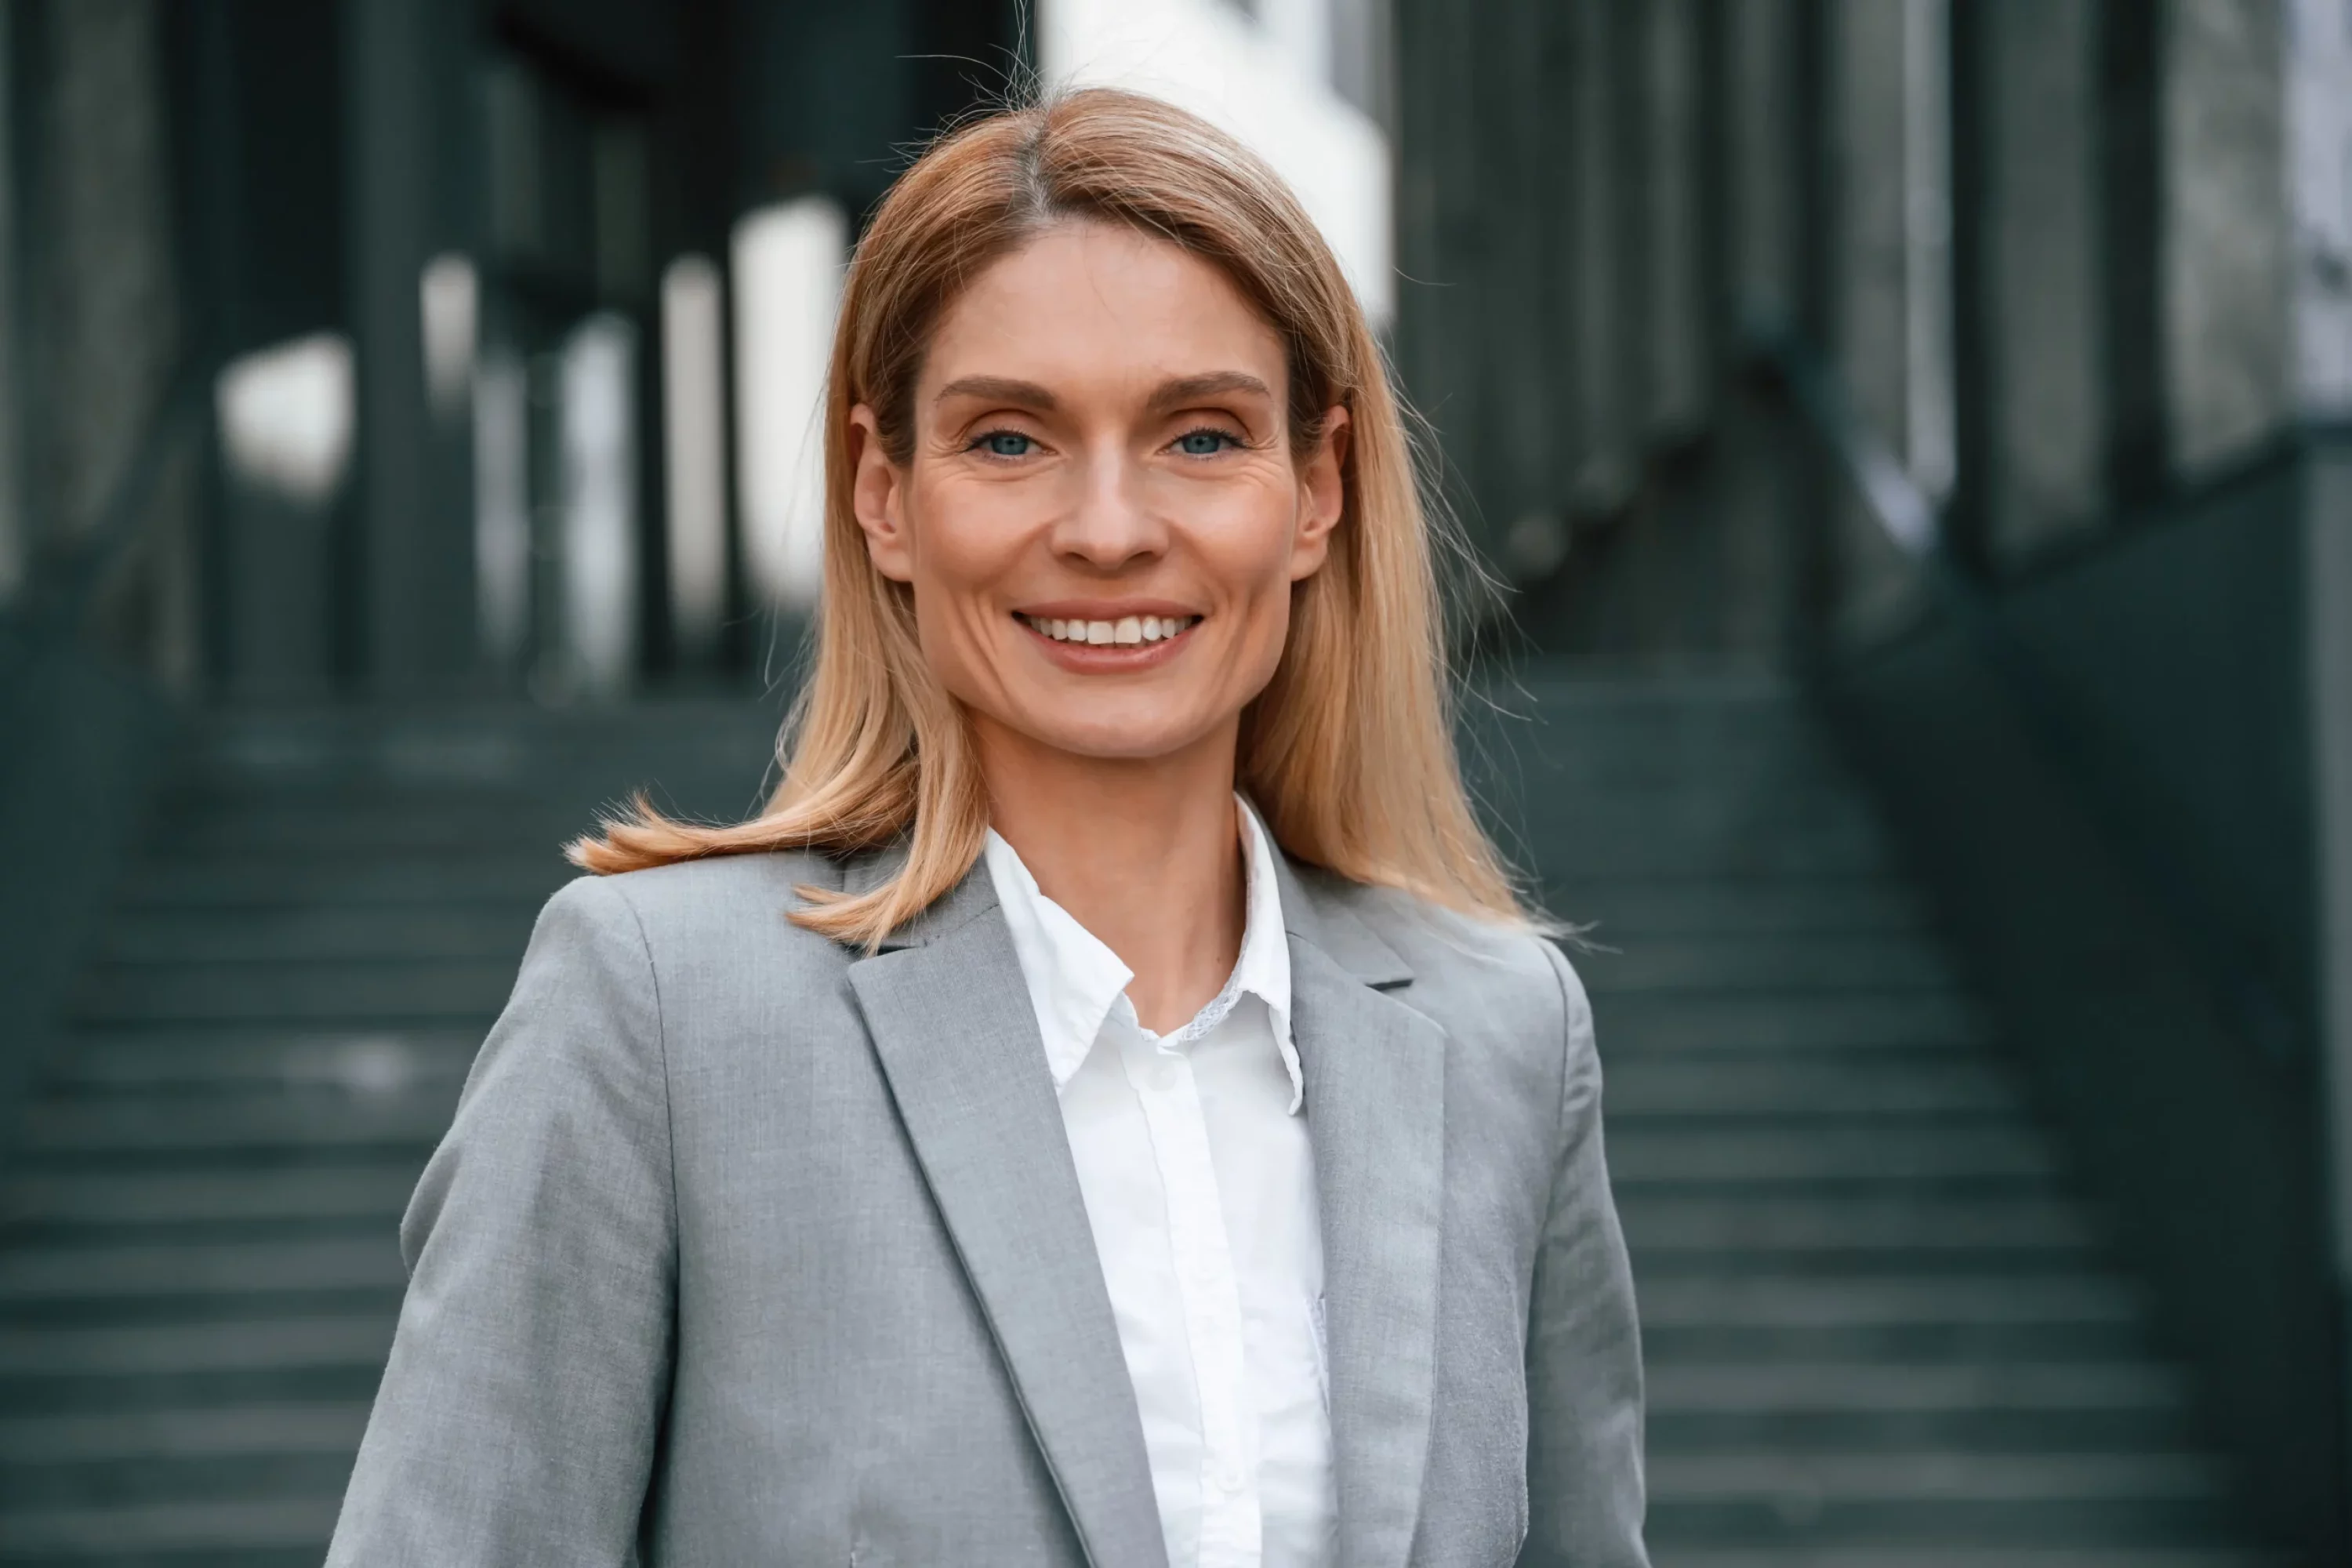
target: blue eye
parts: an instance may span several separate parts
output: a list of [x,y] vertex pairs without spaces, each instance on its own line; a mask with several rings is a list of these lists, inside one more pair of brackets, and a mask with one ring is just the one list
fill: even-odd
[[1206,427],[1189,432],[1179,437],[1177,444],[1179,450],[1188,456],[1203,457],[1215,455],[1235,442],[1228,432]]
[[1005,458],[1016,458],[1027,455],[1034,444],[1033,439],[1024,434],[1013,431],[994,431],[982,436],[976,444],[984,447],[992,455]]

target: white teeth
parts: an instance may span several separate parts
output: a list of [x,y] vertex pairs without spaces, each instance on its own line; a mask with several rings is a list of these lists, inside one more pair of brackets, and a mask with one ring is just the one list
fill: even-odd
[[1128,616],[1118,621],[1043,618],[1021,616],[1034,630],[1053,639],[1097,646],[1129,646],[1172,638],[1190,627],[1198,617]]

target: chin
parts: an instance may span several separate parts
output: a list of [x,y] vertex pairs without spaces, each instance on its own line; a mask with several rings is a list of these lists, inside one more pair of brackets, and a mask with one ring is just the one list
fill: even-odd
[[1174,755],[1202,739],[1202,726],[1163,719],[1105,722],[1099,718],[1061,723],[1038,714],[1014,726],[1035,742],[1067,754],[1105,761],[1144,762]]

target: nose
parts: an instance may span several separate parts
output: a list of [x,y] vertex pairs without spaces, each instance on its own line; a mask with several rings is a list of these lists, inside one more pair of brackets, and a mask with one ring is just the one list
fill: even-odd
[[1062,516],[1052,533],[1051,545],[1057,554],[1071,562],[1108,574],[1165,552],[1168,527],[1149,505],[1141,467],[1124,452],[1114,447],[1089,453],[1076,504]]

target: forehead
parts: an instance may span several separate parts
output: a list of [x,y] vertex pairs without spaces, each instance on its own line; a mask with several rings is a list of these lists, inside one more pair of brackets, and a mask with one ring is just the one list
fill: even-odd
[[943,314],[925,358],[921,380],[927,388],[974,374],[1019,379],[1068,390],[1145,390],[1169,378],[1222,371],[1247,371],[1278,391],[1284,384],[1285,357],[1281,340],[1221,268],[1163,239],[1121,226],[1075,220],[1055,226],[993,262],[974,278]]

